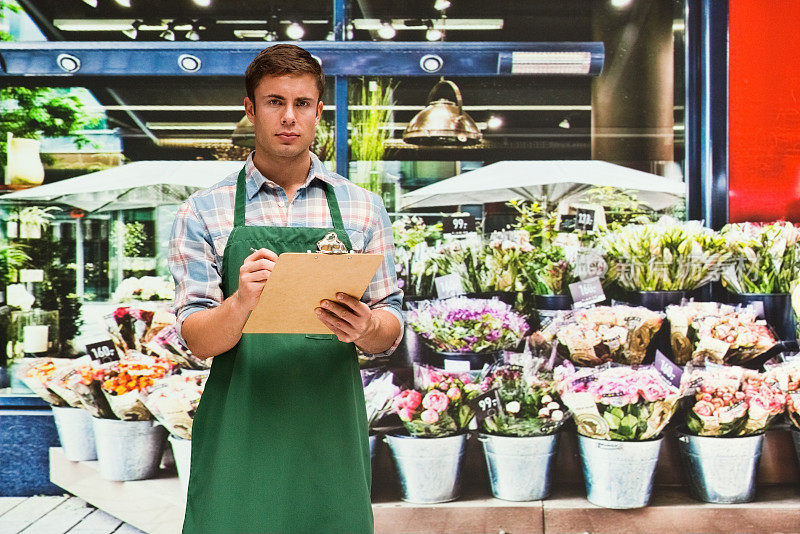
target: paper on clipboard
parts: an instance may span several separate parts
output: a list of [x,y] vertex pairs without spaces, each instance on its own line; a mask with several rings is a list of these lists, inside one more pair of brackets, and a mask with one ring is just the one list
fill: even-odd
[[341,292],[360,298],[377,271],[383,260],[383,255],[377,254],[283,253],[279,257],[256,305],[243,328],[243,333],[324,334],[333,333],[317,318],[315,310],[323,299],[336,300],[336,293]]

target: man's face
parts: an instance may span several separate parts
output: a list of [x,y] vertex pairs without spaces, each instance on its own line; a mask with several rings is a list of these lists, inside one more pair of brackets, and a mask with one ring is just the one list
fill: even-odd
[[264,77],[254,90],[255,103],[246,97],[244,103],[247,117],[254,127],[256,148],[263,156],[277,158],[296,158],[306,153],[314,140],[316,128],[321,116],[323,104],[319,97],[315,78],[310,74],[270,76]]

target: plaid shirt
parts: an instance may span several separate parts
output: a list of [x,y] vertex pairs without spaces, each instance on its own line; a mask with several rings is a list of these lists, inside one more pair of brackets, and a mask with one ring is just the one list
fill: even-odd
[[[262,175],[253,165],[251,153],[246,162],[246,192],[245,223],[250,226],[333,227],[321,180],[332,185],[340,208],[344,226],[355,252],[383,254],[384,260],[361,300],[374,309],[384,309],[396,316],[402,328],[404,323],[401,313],[402,291],[398,288],[395,269],[392,226],[380,197],[361,188],[324,167],[313,153],[308,178],[290,203],[282,188]],[[217,306],[223,301],[222,282],[222,260],[227,240],[233,226],[237,171],[212,187],[193,194],[179,209],[172,229],[168,261],[176,286],[174,306],[178,319],[178,328],[190,313]],[[402,334],[385,354],[390,354],[400,342]]]

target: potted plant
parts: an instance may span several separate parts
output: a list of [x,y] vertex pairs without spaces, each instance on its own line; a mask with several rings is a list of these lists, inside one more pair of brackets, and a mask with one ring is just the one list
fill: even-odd
[[461,468],[467,439],[466,429],[475,414],[470,402],[481,393],[480,385],[473,383],[469,375],[460,375],[445,373],[426,367],[424,380],[420,384],[419,389],[405,389],[395,398],[394,409],[403,423],[407,434],[389,434],[384,438],[391,450],[400,478],[403,500],[416,503],[432,503],[453,501],[459,497]]
[[761,454],[764,432],[771,421],[785,409],[785,396],[775,384],[756,371],[733,366],[710,366],[688,370],[684,375],[684,389],[693,402],[687,413],[685,427],[679,433],[679,449],[690,476],[690,488],[693,496],[701,501],[717,503],[739,503],[752,501],[755,493],[756,470]]
[[647,224],[634,224],[612,229],[602,229],[598,234],[598,243],[604,249],[609,266],[606,283],[615,282],[623,289],[629,291],[632,303],[645,306],[654,310],[663,311],[668,304],[678,304],[694,290],[719,278],[721,269],[730,256],[725,239],[710,229],[703,227],[700,221],[679,222],[669,217],[663,217],[658,222]]
[[579,444],[588,500],[599,506],[618,509],[640,508],[647,505],[651,497],[653,480],[662,440],[662,433],[676,409],[681,393],[652,366],[629,367],[581,368],[577,370],[568,362],[556,369],[559,390],[563,403],[571,410],[579,435]]
[[513,310],[511,306],[496,299],[487,300],[460,297],[445,300],[425,302],[415,310],[408,312],[407,321],[434,353],[422,353],[431,361],[425,362],[440,368],[459,371],[480,370],[487,364],[492,364],[499,358],[502,351],[516,347],[527,333],[528,325],[524,319]]
[[528,501],[544,499],[550,494],[550,474],[555,456],[558,431],[567,419],[567,411],[560,401],[553,378],[553,373],[542,369],[543,360],[535,359],[524,368],[519,366],[499,365],[490,369],[483,381],[482,388],[496,395],[496,408],[480,421],[479,427],[482,432],[479,437],[483,447],[493,495],[500,499],[512,501]]
[[745,304],[761,300],[764,307],[764,315],[768,323],[773,326],[782,341],[796,338],[795,324],[791,306],[791,286],[798,274],[800,267],[800,255],[796,250],[800,241],[800,230],[789,222],[778,222],[770,224],[739,223],[726,225],[720,232],[731,251],[734,260],[723,270],[722,277],[723,285],[729,289],[732,301]]

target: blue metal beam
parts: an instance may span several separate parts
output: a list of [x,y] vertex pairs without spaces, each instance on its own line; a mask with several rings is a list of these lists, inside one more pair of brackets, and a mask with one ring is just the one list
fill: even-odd
[[[345,178],[349,178],[349,135],[348,124],[349,120],[348,97],[348,77],[340,75],[335,75],[335,101],[336,105],[335,118],[335,145],[336,171]],[[334,41],[339,42],[346,42],[347,15],[347,6],[345,0],[334,0],[334,18],[333,23]]]
[[[304,41],[298,43],[320,59],[327,76],[475,76],[542,75],[541,64],[549,74],[565,61],[571,65],[564,74],[596,75],[601,72],[604,59],[604,46],[600,42],[355,42]],[[4,75],[53,76],[241,76],[252,59],[265,46],[263,42],[135,42],[0,42],[0,66]],[[550,54],[524,54],[527,52],[579,52],[570,56],[554,56]],[[181,56],[192,56],[183,65],[198,68],[185,70],[179,66]],[[422,66],[425,56],[439,58],[428,62],[427,72]],[[439,61],[440,68],[431,70]]]
[[728,37],[729,5],[728,0],[702,0],[701,51],[702,69],[700,123],[700,143],[701,215],[706,225],[718,230],[729,221],[728,154]]

